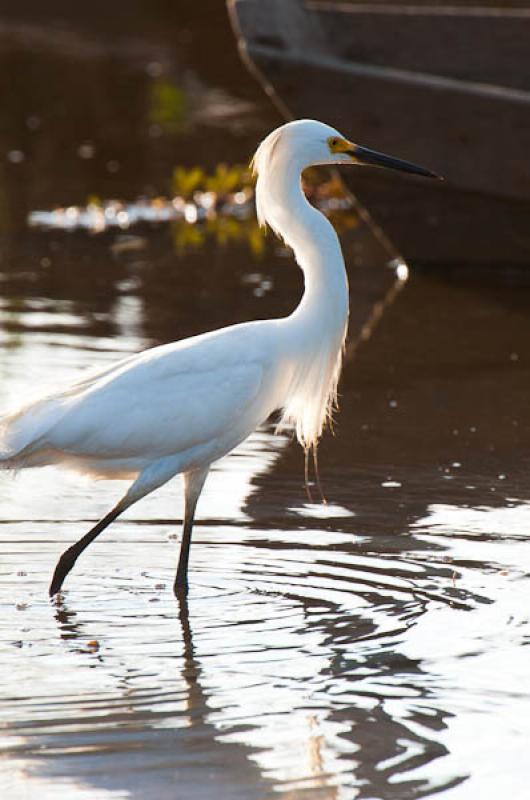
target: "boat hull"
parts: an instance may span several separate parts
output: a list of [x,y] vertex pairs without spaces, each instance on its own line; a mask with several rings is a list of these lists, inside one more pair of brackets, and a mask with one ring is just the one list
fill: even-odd
[[[530,41],[530,13],[512,17],[463,15],[456,9],[446,15],[431,13],[420,17],[422,36],[413,58],[410,53],[414,39],[411,32],[407,47],[395,48],[392,65],[387,64],[392,54],[390,22],[404,22],[397,6],[390,15],[364,5],[353,14],[349,5],[314,3],[311,10],[296,0],[232,0],[231,9],[244,56],[287,116],[318,118],[330,123],[357,142],[421,164],[446,177],[444,185],[368,168],[343,171],[346,182],[410,264],[433,264],[513,266],[530,265],[530,90],[530,61],[518,64],[524,52],[521,41]],[[481,72],[479,52],[466,60],[465,45],[480,44],[486,54],[496,30],[504,44],[495,55],[504,86],[489,84],[495,69],[486,57]],[[419,70],[423,59],[424,69],[442,70],[444,55],[434,48],[441,23],[458,39],[445,38],[445,73],[441,75]],[[490,29],[490,40],[472,38],[472,34]],[[364,62],[350,60],[354,51],[360,57],[364,40]],[[369,62],[370,40],[376,53]],[[372,62],[376,58],[388,60],[383,66]]]

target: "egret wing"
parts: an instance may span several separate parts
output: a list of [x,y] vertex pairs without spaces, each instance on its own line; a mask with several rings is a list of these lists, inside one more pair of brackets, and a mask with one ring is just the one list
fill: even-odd
[[222,436],[229,430],[246,422],[251,429],[261,421],[256,406],[263,375],[263,367],[257,362],[225,364],[194,371],[162,371],[146,380],[149,369],[132,370],[103,384],[96,383],[78,396],[68,397],[66,411],[48,433],[46,439],[49,446],[78,455],[96,455],[100,458],[157,458],[183,451]]
[[[269,321],[246,323],[148,350],[119,362],[112,367],[87,377],[68,389],[38,401],[2,421],[1,448],[6,461],[24,457],[26,465],[30,454],[43,453],[43,462],[62,460],[61,454],[103,461],[135,459],[144,463],[157,458],[179,453],[204,443],[215,446],[225,437],[230,449],[271,413],[271,380],[271,370],[274,363],[274,329]],[[42,463],[33,454],[32,463]]]

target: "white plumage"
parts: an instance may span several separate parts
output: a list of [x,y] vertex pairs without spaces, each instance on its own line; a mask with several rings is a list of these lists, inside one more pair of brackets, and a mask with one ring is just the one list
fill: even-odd
[[301,189],[301,172],[308,165],[326,163],[353,163],[359,149],[323,123],[305,120],[290,123],[272,132],[259,146],[253,162],[257,176],[256,199],[259,222],[268,224],[292,249],[305,277],[305,291],[299,306],[286,318],[244,323],[152,349],[120,361],[115,366],[85,378],[67,390],[42,399],[1,421],[0,465],[15,469],[54,463],[102,477],[134,479],[130,489],[114,509],[83,538],[63,554],[57,566],[49,593],[57,592],[80,552],[123,510],[176,475],[184,474],[186,502],[182,549],[175,585],[176,592],[186,590],[190,538],[196,503],[211,464],[232,450],[275,410],[282,410],[282,425],[294,426],[299,440],[305,449],[316,444],[335,402],[348,314],[348,291],[343,259],[337,235],[328,220],[308,203]]

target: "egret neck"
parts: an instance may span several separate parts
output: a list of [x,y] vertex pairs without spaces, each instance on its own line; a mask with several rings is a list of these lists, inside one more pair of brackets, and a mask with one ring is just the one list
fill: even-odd
[[304,294],[297,308],[284,322],[285,328],[285,343],[292,355],[292,368],[286,395],[282,423],[294,425],[300,442],[305,447],[315,446],[335,404],[349,310],[347,277],[339,240],[331,223],[307,201],[301,186],[301,175],[304,165],[291,151],[286,158],[278,149],[268,161],[267,169],[259,172],[256,190],[258,215],[261,222],[265,222],[293,249],[296,260],[304,274]]

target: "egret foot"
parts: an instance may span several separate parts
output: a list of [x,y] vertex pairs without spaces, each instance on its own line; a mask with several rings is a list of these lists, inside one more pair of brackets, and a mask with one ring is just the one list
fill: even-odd
[[59,592],[66,577],[73,567],[77,557],[74,547],[68,548],[61,556],[56,566],[52,580],[49,589],[49,596],[52,597]]
[[84,536],[80,540],[63,552],[56,566],[49,590],[50,598],[59,592],[65,579],[74,566],[78,557],[101,532],[126,508],[132,503],[125,497],[117,505]]

